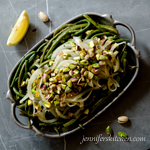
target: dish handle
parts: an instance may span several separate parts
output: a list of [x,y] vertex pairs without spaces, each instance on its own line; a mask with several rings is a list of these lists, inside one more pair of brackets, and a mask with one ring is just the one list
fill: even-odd
[[15,123],[19,126],[25,129],[30,129],[28,125],[25,125],[21,123],[18,119],[16,115],[15,108],[16,110],[16,103],[12,103],[12,106],[11,111],[12,117]]
[[114,25],[117,26],[115,25],[120,25],[125,27],[130,31],[131,35],[131,42],[130,43],[133,48],[134,46],[134,52],[135,52],[137,56],[139,56],[139,52],[135,47],[136,42],[135,33],[131,26],[125,23],[120,21],[114,20]]

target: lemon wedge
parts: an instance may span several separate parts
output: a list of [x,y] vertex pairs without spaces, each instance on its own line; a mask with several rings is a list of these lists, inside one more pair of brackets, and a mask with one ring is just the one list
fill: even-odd
[[26,33],[28,29],[30,20],[29,21],[29,17],[26,11],[27,10],[24,10],[19,17],[11,32],[11,33],[7,41],[7,46],[14,46],[16,45],[22,40]]

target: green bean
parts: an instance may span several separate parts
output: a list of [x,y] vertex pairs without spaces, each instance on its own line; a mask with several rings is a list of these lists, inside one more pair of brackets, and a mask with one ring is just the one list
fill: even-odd
[[21,68],[18,79],[18,87],[19,91],[21,87],[21,77],[23,73],[23,71],[25,67],[25,62],[24,62]]
[[123,62],[123,72],[127,71],[126,70],[127,61],[124,57]]
[[103,97],[94,104],[91,108],[91,112],[89,113],[93,113],[98,107],[104,103],[104,101],[109,97],[107,96],[105,97]]
[[25,71],[22,81],[24,81],[27,77],[28,65],[28,60],[25,60]]
[[29,114],[27,111],[23,111],[22,109],[21,113],[18,114],[20,115],[32,118],[34,117],[33,114]]
[[47,53],[48,54],[44,57],[48,58],[47,57],[55,48],[59,43],[61,39],[67,35],[70,31],[83,27],[87,26],[87,23],[83,24],[81,24],[73,26],[69,28],[59,35],[58,37],[53,43],[51,47]]
[[71,36],[75,36],[80,34],[87,30],[89,27],[91,23],[89,23],[91,22],[86,19],[82,19],[84,20],[81,20],[75,23],[76,26],[77,24],[87,22],[88,23],[86,27],[78,31],[71,35]]
[[21,97],[24,97],[26,95],[19,93],[21,92],[18,92],[16,88],[13,86],[13,90],[15,94]]
[[113,33],[107,32],[102,32],[104,33],[99,33],[94,35],[93,37],[92,35],[92,38],[97,37],[104,35],[113,35]]
[[108,39],[106,40],[110,39],[114,40],[119,38],[116,36],[110,36],[106,38]]
[[28,123],[29,129],[33,128],[31,126],[30,117],[28,117]]
[[63,25],[57,29],[55,31],[53,34],[54,37],[58,32],[67,27],[73,26],[75,24],[65,24]]
[[24,109],[25,107],[25,103],[22,104],[17,106],[19,109]]
[[36,65],[32,65],[31,67],[30,65],[29,71],[30,71],[36,67],[38,67]]
[[25,103],[25,111],[27,111],[28,104],[28,100],[26,100]]
[[29,65],[35,57],[37,55],[35,53],[32,55],[31,56],[28,60]]
[[79,126],[81,129],[85,129],[82,124],[79,124]]
[[122,63],[125,57],[126,59],[127,53],[127,51],[123,51],[122,58],[121,56],[121,61]]
[[78,120],[81,115],[81,112],[80,114],[75,117],[77,118],[74,118],[62,125],[65,127],[71,126],[73,124]]
[[125,42],[123,41],[127,42],[130,42],[130,40],[128,39],[118,39],[113,42],[114,43]]
[[118,34],[118,30],[115,28],[111,26],[106,25],[98,24],[90,17],[86,14],[82,15],[88,20],[97,28],[103,32],[106,30],[110,32],[112,32],[116,34]]
[[69,111],[70,107],[66,107],[63,113],[64,115]]
[[45,61],[41,64],[40,64],[39,68],[43,67],[44,65],[49,63],[50,61],[51,60],[47,60]]
[[36,52],[34,51],[31,52],[25,56],[24,57],[20,63],[17,69],[12,81],[10,87],[13,87],[15,80],[18,74],[21,67],[25,60],[29,57],[34,53]]
[[89,39],[93,34],[100,32],[100,31],[101,30],[97,29],[92,31],[88,34],[87,35],[85,38],[85,39]]
[[43,43],[37,50],[36,52],[38,53],[41,49],[41,48],[47,44],[48,43]]
[[54,129],[59,136],[60,134],[58,128],[55,126],[54,125]]
[[52,55],[52,52],[47,58],[48,60],[51,59]]
[[39,123],[39,126],[52,126],[57,125],[55,126],[60,125],[64,124],[64,122],[63,122],[55,122],[51,123]]
[[[45,49],[47,49],[49,45],[50,46],[51,43],[53,42],[54,39],[57,38],[59,35],[62,34],[62,32],[63,32],[68,29],[62,30],[58,33],[53,38],[51,38],[51,40],[49,40],[48,44],[46,46],[46,47],[43,52],[43,55],[42,55],[41,59],[43,59],[46,60],[49,54],[50,54],[48,50],[47,54],[46,54],[45,59],[44,56],[46,51]],[[56,39],[57,40],[57,39]],[[52,45],[53,45],[53,44]],[[43,60],[42,61],[43,61]]]

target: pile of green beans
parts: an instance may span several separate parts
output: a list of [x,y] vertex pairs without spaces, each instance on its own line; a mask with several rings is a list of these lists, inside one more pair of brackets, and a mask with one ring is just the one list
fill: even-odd
[[[25,96],[27,90],[27,86],[22,85],[23,81],[26,81],[25,85],[26,83],[27,85],[27,80],[30,78],[29,73],[31,73],[33,69],[37,69],[37,67],[34,63],[39,59],[40,59],[39,63],[39,67],[41,67],[49,63],[52,54],[55,49],[60,45],[62,40],[66,42],[72,38],[74,36],[82,36],[82,39],[88,39],[96,37],[100,37],[104,35],[108,35],[108,39],[113,39],[115,44],[116,43],[124,41],[129,43],[129,39],[120,39],[118,35],[119,35],[117,29],[111,26],[96,23],[96,20],[94,20],[89,16],[85,14],[84,13],[83,18],[83,19],[76,22],[72,22],[68,24],[66,24],[57,29],[53,34],[53,35],[50,39],[46,39],[37,49],[35,49],[24,56],[19,64],[15,70],[11,80],[10,88],[12,89],[12,96],[13,94],[15,100],[18,105],[18,108],[22,110],[21,111],[20,115],[28,117],[29,119],[33,118],[37,118],[32,115],[32,106],[28,106],[28,104],[27,99],[23,104],[19,104],[20,99]],[[82,127],[82,122],[83,124],[85,120],[94,115],[94,113],[99,107],[103,105],[103,104],[112,93],[108,91],[105,92],[101,94],[103,95],[97,95],[98,99],[94,99],[95,96],[90,96],[89,100],[86,101],[85,107],[80,113],[80,114],[68,121],[67,122],[61,119],[60,119],[56,122],[49,124],[39,122],[38,127],[42,130],[48,130],[51,128],[59,134],[59,132],[64,132],[69,130],[73,126],[80,125],[78,126]],[[127,56],[126,45],[125,45],[119,57],[121,61],[121,65],[123,66],[123,72],[126,72],[127,64]],[[88,108],[89,108],[90,114],[86,115],[85,116],[84,111]],[[91,30],[90,34],[86,34],[87,30]],[[68,108],[63,112],[66,113],[71,108]],[[121,75],[118,75],[118,83],[120,80]],[[29,120],[29,125],[31,128],[30,122]]]

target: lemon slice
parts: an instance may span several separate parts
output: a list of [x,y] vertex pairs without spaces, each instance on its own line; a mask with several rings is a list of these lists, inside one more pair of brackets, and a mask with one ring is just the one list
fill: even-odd
[[7,46],[14,46],[16,45],[22,40],[26,33],[28,29],[29,25],[29,17],[26,11],[24,10],[19,17],[11,32],[11,33],[7,41]]

